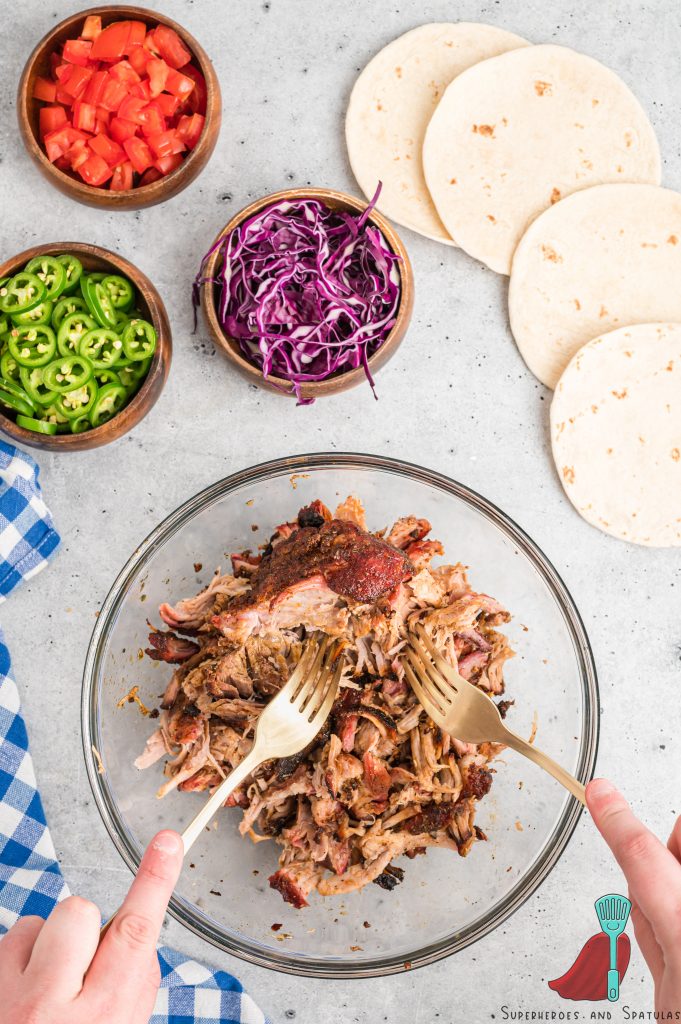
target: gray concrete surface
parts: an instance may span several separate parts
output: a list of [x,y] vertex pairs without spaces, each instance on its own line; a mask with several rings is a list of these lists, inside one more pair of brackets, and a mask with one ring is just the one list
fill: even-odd
[[[372,53],[402,31],[428,20],[481,20],[504,26],[536,42],[553,41],[576,47],[609,64],[633,87],[659,132],[666,186],[681,188],[681,95],[679,9],[671,0],[590,4],[558,0],[498,2],[426,0],[268,0],[167,0],[160,8],[186,25],[203,42],[220,72],[225,108],[222,132],[213,160],[198,181],[168,204],[141,213],[107,214],[67,201],[43,181],[24,153],[14,122],[14,94],[22,63],[39,35],[79,5],[51,0],[24,0],[0,36],[0,233],[3,255],[42,241],[77,238],[109,246],[135,261],[156,282],[168,306],[175,338],[175,359],[167,388],[153,412],[132,434],[109,448],[73,457],[41,455],[43,487],[65,541],[53,566],[4,605],[2,617],[27,715],[36,764],[59,858],[73,888],[113,908],[130,879],[99,821],[82,767],[79,738],[80,673],[95,613],[116,573],[139,540],[180,502],[216,479],[263,459],[315,450],[352,450],[401,456],[451,474],[495,501],[530,533],[561,571],[586,621],[600,672],[603,716],[598,770],[621,783],[639,813],[663,836],[679,812],[680,690],[679,552],[627,547],[591,529],[574,514],[554,474],[548,446],[547,420],[549,395],[526,370],[509,333],[505,310],[506,282],[464,256],[404,231],[417,279],[417,306],[407,341],[378,379],[378,403],[366,387],[305,409],[244,385],[214,351],[205,331],[191,335],[190,280],[216,231],[247,201],[281,187],[306,183],[354,190],[343,141],[343,112],[354,77]],[[546,980],[561,974],[595,926],[592,903],[602,892],[624,888],[621,876],[589,822],[583,818],[565,855],[543,887],[506,925],[456,958],[405,976],[363,982],[331,983],[280,976],[228,959],[169,921],[165,941],[235,972],[275,1021],[422,1024],[503,1020],[505,1011],[574,1010],[548,990]],[[652,989],[641,954],[635,948],[621,1003],[610,1019],[624,1020],[623,1004],[640,1011],[652,1009]]]

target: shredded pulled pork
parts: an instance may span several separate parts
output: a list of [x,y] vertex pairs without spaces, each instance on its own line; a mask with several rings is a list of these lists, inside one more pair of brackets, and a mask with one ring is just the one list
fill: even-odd
[[160,608],[161,617],[174,633],[152,632],[148,656],[177,664],[163,698],[159,724],[136,763],[140,770],[166,757],[161,797],[173,789],[203,791],[216,787],[249,751],[259,714],[289,677],[301,655],[307,631],[319,630],[346,639],[347,672],[328,722],[313,744],[296,756],[267,763],[230,795],[227,804],[243,809],[240,832],[257,842],[269,837],[283,848],[269,884],[295,907],[304,907],[313,889],[324,895],[347,893],[374,882],[389,891],[402,881],[404,870],[391,864],[397,857],[424,854],[429,846],[447,847],[465,857],[475,841],[487,838],[474,823],[476,803],[488,793],[494,776],[488,765],[501,748],[492,744],[472,745],[443,734],[426,715],[406,682],[399,657],[408,625],[421,624],[446,659],[474,684],[494,696],[504,693],[503,664],[513,653],[497,627],[510,617],[497,600],[471,590],[463,565],[430,565],[443,551],[440,542],[426,539],[431,524],[411,516],[398,520],[387,533],[368,533],[362,504],[351,496],[332,514],[319,500],[300,510],[296,521],[279,525],[261,555],[245,551],[232,556],[234,575],[217,576],[200,595]]

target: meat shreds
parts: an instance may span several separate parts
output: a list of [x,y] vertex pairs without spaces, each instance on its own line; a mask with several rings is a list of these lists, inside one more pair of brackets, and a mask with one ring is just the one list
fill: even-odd
[[399,519],[389,531],[368,532],[362,503],[351,495],[332,513],[319,499],[301,509],[295,520],[278,525],[260,556],[246,551],[232,557],[233,575],[216,576],[200,594],[160,608],[161,617],[172,631],[151,633],[148,656],[178,665],[167,684],[156,729],[136,764],[141,770],[166,757],[165,781],[159,792],[199,792],[215,788],[251,749],[255,725],[264,706],[288,679],[303,652],[307,634],[317,629],[345,640],[346,669],[332,714],[313,744],[295,756],[265,764],[234,791],[226,805],[241,812],[240,833],[258,842],[269,839],[280,846],[279,868],[269,877],[270,885],[296,908],[305,907],[314,889],[322,896],[352,892],[371,882],[391,891],[405,876],[394,860],[425,854],[430,846],[445,847],[464,856],[487,835],[474,823],[477,802],[488,793],[494,777],[487,766],[502,748],[497,744],[468,744],[442,733],[426,715],[406,681],[399,657],[409,628],[419,623],[450,664],[491,696],[504,694],[503,665],[513,653],[497,627],[510,616],[494,598],[472,591],[463,565],[432,565],[443,552],[440,542],[427,539],[431,524],[412,515]]

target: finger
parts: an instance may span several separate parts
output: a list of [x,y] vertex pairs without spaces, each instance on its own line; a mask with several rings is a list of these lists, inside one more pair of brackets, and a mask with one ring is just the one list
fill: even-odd
[[637,903],[632,899],[631,918],[637,943],[652,975],[656,989],[661,981],[665,966],[664,956],[650,923],[643,914]]
[[607,780],[597,779],[589,783],[586,790],[587,804],[598,829],[615,856],[628,882],[633,897],[650,923],[663,948],[678,939],[678,918],[681,913],[681,867],[669,851],[635,816],[621,793]]
[[182,867],[183,845],[179,835],[171,831],[162,831],[152,840],[143,857],[136,877],[122,906],[102,941],[86,978],[85,990],[110,992],[121,1004],[139,990],[143,979],[147,980],[156,955],[156,945],[167,906]]
[[82,988],[84,976],[96,951],[101,920],[100,912],[94,904],[78,896],[70,896],[55,907],[37,936],[25,973],[25,978],[55,999],[68,1001],[76,997]]
[[667,844],[668,848],[675,858],[681,863],[681,815],[676,821],[671,833]]
[[24,971],[29,961],[33,947],[38,935],[44,924],[44,919],[34,916],[27,916],[18,920],[9,930],[0,943],[0,976],[6,972],[19,973]]

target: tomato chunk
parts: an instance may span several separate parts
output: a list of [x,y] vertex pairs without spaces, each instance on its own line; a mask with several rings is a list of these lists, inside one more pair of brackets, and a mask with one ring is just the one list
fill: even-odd
[[99,70],[94,72],[85,89],[82,99],[86,102],[96,106],[100,104],[103,92],[108,76],[107,70]]
[[152,166],[141,176],[139,184],[142,186],[147,185],[162,178],[163,174],[155,167]]
[[143,74],[148,63],[152,58],[152,54],[143,46],[134,46],[129,49],[128,58],[129,63],[140,76]]
[[123,141],[123,147],[135,171],[140,174],[144,172],[154,162],[152,153],[149,147],[145,141],[137,137],[133,137]]
[[165,89],[173,95],[177,97],[182,101],[186,100],[195,87],[195,83],[193,79],[171,68],[167,76]]
[[133,122],[129,121],[115,115],[111,120],[109,126],[109,133],[112,139],[121,144],[127,139],[133,137],[136,133],[139,126]]
[[166,128],[166,123],[160,108],[156,102],[151,102],[139,113],[142,120],[142,131],[147,136],[164,132]]
[[167,93],[163,92],[157,97],[155,101],[158,105],[164,117],[168,119],[173,118],[179,109],[180,103],[178,98]]
[[141,125],[143,119],[140,115],[148,103],[145,100],[128,94],[118,108],[118,117]]
[[93,69],[70,64],[71,74],[65,73],[60,80],[60,88],[73,98],[79,98],[84,91],[89,81],[93,75]]
[[44,107],[39,111],[39,126],[41,138],[44,139],[47,134],[55,131],[66,124],[68,120],[65,110],[61,105]]
[[114,167],[126,161],[126,155],[121,145],[116,142],[103,133],[101,133],[89,140],[89,146],[92,151],[100,156],[106,161],[109,166]]
[[118,81],[128,84],[133,84],[140,81],[140,76],[127,60],[122,60],[113,65],[110,70],[110,75]]
[[88,103],[81,100],[76,100],[73,105],[73,124],[75,128],[87,132],[94,132],[95,128],[96,109],[94,105]]
[[91,60],[100,60],[108,62],[114,62],[119,60],[124,56],[127,49],[132,24],[128,21],[116,21],[105,27],[102,31],[94,40],[90,54]]
[[113,170],[100,155],[92,153],[79,167],[78,172],[85,183],[98,188],[111,178]]
[[34,84],[33,95],[34,98],[48,103],[54,103],[56,98],[56,84],[48,79],[41,77],[37,77]]
[[207,88],[205,79],[201,72],[191,64],[187,64],[182,70],[182,74],[192,79],[196,85],[189,97],[188,104],[189,108],[192,113],[206,114],[207,102]]
[[123,191],[133,189],[133,167],[129,160],[115,167],[109,187],[111,191]]
[[64,61],[83,67],[88,67],[92,42],[84,39],[70,39],[65,42],[62,54]]
[[190,116],[186,115],[182,116],[179,121],[177,127],[177,132],[186,144],[187,148],[192,149],[196,146],[202,133],[205,123],[205,117],[197,113]]
[[81,34],[81,39],[95,40],[102,30],[102,24],[101,17],[96,15],[91,15],[86,17]]
[[180,69],[191,60],[191,53],[185,46],[178,34],[171,28],[165,25],[159,24],[155,29],[153,33],[155,45],[160,55],[172,69]]
[[172,153],[165,156],[157,158],[154,163],[154,167],[158,169],[163,175],[169,174],[179,166],[180,166],[183,161],[183,156],[179,153]]
[[160,133],[149,135],[147,141],[152,151],[157,159],[159,158],[181,153],[187,148],[184,140],[174,128]]
[[151,58],[146,66],[146,72],[149,78],[149,83],[150,93],[152,97],[156,97],[164,90],[170,68],[163,59]]

